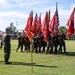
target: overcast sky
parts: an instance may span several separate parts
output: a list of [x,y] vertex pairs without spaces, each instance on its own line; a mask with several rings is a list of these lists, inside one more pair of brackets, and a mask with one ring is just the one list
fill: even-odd
[[37,12],[38,16],[41,12],[42,16],[42,21],[45,15],[46,11],[50,10],[51,14],[51,20],[53,16],[56,9],[56,2],[58,2],[58,11],[60,23],[60,26],[65,26],[68,19],[75,5],[75,0],[0,0],[0,30],[5,31],[5,28],[11,25],[10,24],[12,21],[14,24],[14,26],[16,26],[18,30],[23,30],[25,28],[27,19],[31,10],[33,10],[34,16]]

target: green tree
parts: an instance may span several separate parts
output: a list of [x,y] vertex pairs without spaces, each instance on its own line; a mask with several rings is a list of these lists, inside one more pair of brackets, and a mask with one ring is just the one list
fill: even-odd
[[67,31],[67,28],[64,26],[60,26],[59,29],[60,32],[62,30],[66,35]]
[[10,29],[10,34],[13,36],[17,36],[18,31],[17,31],[16,27],[15,27],[13,22],[11,22],[9,27],[6,27]]

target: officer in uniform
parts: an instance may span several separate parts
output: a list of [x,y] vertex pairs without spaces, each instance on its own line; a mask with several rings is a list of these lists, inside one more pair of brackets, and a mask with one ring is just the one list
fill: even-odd
[[23,33],[21,39],[22,40],[21,43],[22,45],[22,42],[25,48],[24,50],[26,51],[27,49],[26,43],[27,45],[26,37]]
[[12,63],[8,62],[10,57],[11,49],[10,38],[11,38],[9,30],[9,28],[6,29],[6,34],[3,35],[3,39],[4,49],[4,56],[5,64],[10,64]]
[[23,41],[22,43],[23,36],[22,38],[21,33],[19,33],[18,40],[18,46],[16,50],[17,53],[17,51],[21,46],[21,52],[23,52]]
[[23,42],[25,43],[23,43],[25,47],[26,52],[27,51],[30,51],[30,42],[28,37],[26,36],[25,35]]
[[37,53],[39,51],[37,50],[38,48],[38,41],[37,40],[38,38],[35,34],[32,38],[32,51],[36,50],[34,51]]
[[53,46],[55,47],[54,50],[54,54],[57,54],[57,50],[58,44],[58,35],[55,35],[54,33],[53,40]]
[[62,30],[61,33],[61,40],[62,46],[64,50],[64,53],[66,53],[66,45],[65,44],[66,36],[63,32]]
[[26,47],[27,45],[27,51],[30,51],[30,42],[28,37],[26,37],[26,43],[27,41]]
[[53,52],[53,39],[51,35],[51,32],[49,32],[47,44],[47,48],[46,55],[48,53],[52,54]]
[[29,46],[30,46],[28,36],[27,36],[25,31],[23,31],[22,34],[22,42],[25,48],[24,50],[26,51],[30,51]]
[[62,37],[59,31],[58,33],[58,44],[59,48],[58,53],[62,53],[62,38],[61,40]]
[[40,38],[41,42],[40,40],[41,44],[40,42],[41,46],[42,47],[43,47],[42,53],[43,52],[45,52],[45,48],[47,44],[44,40],[44,35],[43,32]]

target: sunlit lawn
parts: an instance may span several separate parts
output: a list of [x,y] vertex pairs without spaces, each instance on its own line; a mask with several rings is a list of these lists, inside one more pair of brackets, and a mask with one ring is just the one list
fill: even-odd
[[54,55],[52,54],[38,53],[39,54],[33,53],[33,64],[34,62],[33,67],[33,72],[32,74],[31,59],[31,53],[29,52],[25,52],[21,53],[19,48],[18,52],[15,51],[17,47],[17,42],[16,40],[12,40],[11,43],[11,48],[12,48],[11,52],[11,56],[9,61],[13,63],[9,65],[5,65],[4,62],[4,58],[3,54],[4,54],[3,48],[1,49],[0,50],[0,75],[75,75],[75,41],[73,40],[66,40],[66,44],[67,52],[69,53],[65,54],[60,54]]

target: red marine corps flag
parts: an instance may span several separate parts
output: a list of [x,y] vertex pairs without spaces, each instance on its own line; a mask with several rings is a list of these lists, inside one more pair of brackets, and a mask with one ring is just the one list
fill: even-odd
[[49,25],[48,16],[48,12],[46,12],[45,18],[44,18],[42,26],[42,31],[44,34],[44,41],[47,42],[48,41],[48,37]]
[[66,24],[68,28],[66,36],[66,38],[68,38],[74,34],[74,16],[75,8],[74,8],[72,13],[69,19],[68,20],[67,24]]
[[41,12],[38,18],[38,24],[37,31],[37,35],[40,36],[41,34]]
[[32,37],[34,34],[32,25],[33,19],[33,12],[31,11],[29,16],[27,22],[26,26],[24,30],[25,30],[28,37],[31,43]]
[[37,31],[38,23],[38,15],[36,14],[34,19],[33,26],[34,30],[34,34],[37,35]]

